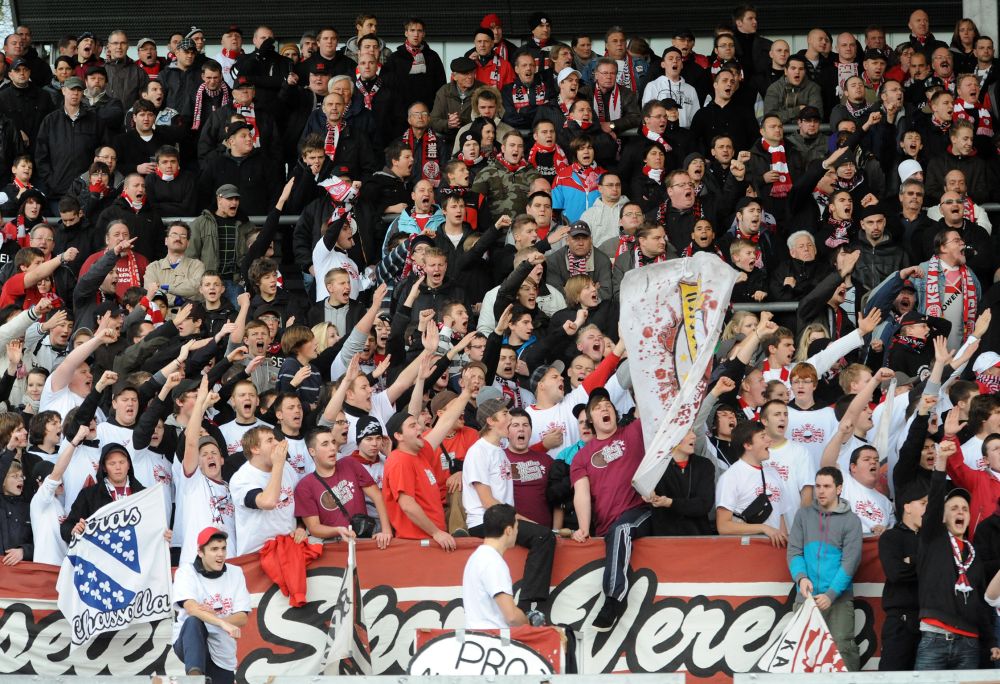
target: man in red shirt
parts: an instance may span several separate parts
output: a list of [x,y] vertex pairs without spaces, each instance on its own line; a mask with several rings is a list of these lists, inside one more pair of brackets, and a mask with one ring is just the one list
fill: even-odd
[[55,299],[51,280],[52,274],[63,264],[76,258],[78,251],[74,246],[56,258],[45,261],[45,257],[41,250],[31,247],[21,248],[15,255],[14,262],[17,271],[3,286],[0,296],[0,307],[19,304],[23,310],[29,308],[44,297],[38,286],[41,281],[48,280],[48,291],[54,296],[45,298]]
[[590,537],[592,514],[595,534],[605,537],[606,556],[603,586],[606,601],[592,624],[597,631],[608,631],[614,626],[625,608],[628,589],[628,564],[633,540],[651,534],[652,509],[632,486],[632,478],[645,453],[641,424],[638,420],[619,428],[617,412],[606,389],[600,387],[591,391],[587,403],[586,414],[595,437],[582,447],[573,460],[570,473],[574,491],[574,504],[580,527],[571,535],[576,542],[585,543]]
[[394,448],[385,464],[383,491],[390,520],[398,538],[405,539],[432,539],[442,548],[449,551],[456,548],[456,541],[447,531],[440,490],[435,476],[428,465],[435,457],[434,452],[446,437],[472,397],[471,388],[465,388],[460,396],[450,403],[431,430],[421,437],[421,426],[414,416],[405,411],[397,412],[387,422],[386,427]]

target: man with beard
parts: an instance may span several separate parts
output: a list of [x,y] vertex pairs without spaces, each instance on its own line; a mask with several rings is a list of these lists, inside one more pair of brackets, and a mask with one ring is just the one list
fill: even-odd
[[862,208],[858,216],[860,231],[855,243],[861,254],[852,274],[852,282],[857,289],[856,299],[860,299],[891,274],[899,270],[903,265],[905,257],[903,248],[886,231],[886,211],[879,204],[871,204]]
[[530,128],[539,108],[553,98],[554,93],[550,92],[550,85],[539,75],[535,59],[527,52],[520,52],[514,63],[516,78],[502,89],[502,102],[504,110],[503,122],[515,128]]
[[[819,86],[808,79],[806,75],[806,59],[798,54],[789,58],[781,76],[769,85],[764,96],[764,112],[773,112],[779,116],[784,124],[793,123],[807,106],[818,110],[822,107],[822,99]],[[776,46],[785,41],[777,41]]]
[[525,149],[524,140],[521,134],[515,130],[504,135],[500,154],[477,175],[471,189],[488,197],[490,201],[489,210],[490,216],[499,218],[503,214],[515,216],[524,212],[532,183],[541,176],[529,166],[524,158]]

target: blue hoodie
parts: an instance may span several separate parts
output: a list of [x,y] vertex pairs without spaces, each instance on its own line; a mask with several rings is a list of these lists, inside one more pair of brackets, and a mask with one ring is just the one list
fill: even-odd
[[796,603],[802,602],[805,598],[798,590],[799,581],[806,576],[812,581],[814,595],[826,594],[832,603],[840,597],[852,598],[853,576],[861,561],[862,541],[862,528],[860,520],[851,510],[847,502],[841,499],[833,511],[823,511],[815,500],[810,507],[800,509],[796,515],[788,541],[787,556],[790,571],[797,590]]

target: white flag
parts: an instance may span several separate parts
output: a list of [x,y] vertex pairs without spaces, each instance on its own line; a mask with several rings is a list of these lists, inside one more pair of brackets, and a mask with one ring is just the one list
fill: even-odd
[[101,508],[88,519],[83,534],[72,539],[57,580],[58,607],[71,626],[71,649],[83,645],[99,634],[118,630],[130,624],[173,618],[169,547],[164,537],[167,526],[167,517],[161,483],[136,494],[119,499]]
[[350,674],[372,674],[367,649],[367,637],[362,622],[363,605],[361,601],[356,568],[356,543],[352,538],[349,542],[347,564],[335,604],[328,634],[327,649],[322,670],[324,675],[339,675],[342,661],[351,659],[352,663],[348,668]]
[[722,328],[737,273],[714,253],[701,252],[692,256],[634,269],[626,274],[621,287],[621,333],[628,351],[632,380],[643,428],[645,455],[633,478],[633,487],[646,497],[652,492],[669,463],[671,451],[689,431],[706,390],[717,340]]
[[835,642],[823,617],[813,598],[808,597],[793,616],[784,630],[774,643],[767,649],[757,664],[757,671],[777,673],[846,672],[847,670]]

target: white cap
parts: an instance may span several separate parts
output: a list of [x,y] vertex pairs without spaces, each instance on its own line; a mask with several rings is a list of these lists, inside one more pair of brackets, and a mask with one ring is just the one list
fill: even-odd
[[923,169],[918,161],[912,159],[908,159],[898,164],[898,174],[901,182],[905,181],[916,173],[922,173]]
[[979,373],[984,372],[996,366],[1000,365],[1000,355],[995,352],[984,352],[978,356],[973,366],[974,372]]
[[565,67],[561,69],[557,76],[557,83],[561,84],[564,80],[570,76],[570,75],[575,74],[582,79],[582,75],[581,72],[571,67]]

